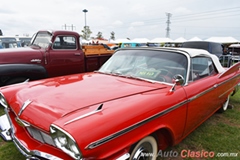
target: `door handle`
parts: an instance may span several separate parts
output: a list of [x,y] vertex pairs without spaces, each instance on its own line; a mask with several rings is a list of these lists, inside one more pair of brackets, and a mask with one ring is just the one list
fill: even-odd
[[75,56],[80,56],[82,54],[80,53],[74,53]]

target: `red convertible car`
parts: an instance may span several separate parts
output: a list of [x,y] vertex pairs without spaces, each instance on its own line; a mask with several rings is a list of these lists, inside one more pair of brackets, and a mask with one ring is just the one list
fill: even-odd
[[1,88],[0,103],[5,109],[6,114],[0,117],[1,137],[7,141],[13,141],[22,154],[29,159],[80,159],[84,160],[101,159],[114,159],[123,160],[150,159],[155,160],[159,151],[178,143],[202,123],[217,111],[223,112],[228,109],[229,97],[239,89],[240,75],[240,62],[229,68],[223,68],[217,57],[203,50],[179,48],[128,48],[117,50],[113,56],[96,72],[71,75],[36,81],[22,83]]

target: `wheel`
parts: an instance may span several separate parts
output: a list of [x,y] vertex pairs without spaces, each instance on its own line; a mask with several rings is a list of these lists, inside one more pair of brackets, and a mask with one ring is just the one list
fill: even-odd
[[158,148],[156,140],[153,136],[147,136],[137,143],[137,145],[136,145],[131,153],[130,160],[156,160],[158,151]]
[[230,95],[229,95],[226,100],[222,106],[218,111],[220,113],[222,113],[226,111],[228,107],[229,103]]

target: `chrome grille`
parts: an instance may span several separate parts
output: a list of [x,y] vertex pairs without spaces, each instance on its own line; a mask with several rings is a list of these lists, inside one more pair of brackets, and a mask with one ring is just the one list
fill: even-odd
[[49,135],[33,127],[26,127],[28,131],[29,134],[36,140],[42,142],[40,143],[45,143],[50,145],[55,146],[55,142],[54,144],[52,137]]

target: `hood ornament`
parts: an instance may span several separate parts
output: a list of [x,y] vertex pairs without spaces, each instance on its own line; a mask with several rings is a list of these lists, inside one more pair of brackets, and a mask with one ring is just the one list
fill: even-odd
[[32,101],[28,99],[29,100],[26,100],[20,109],[19,114],[18,112],[18,116],[19,118],[22,113],[26,108]]

